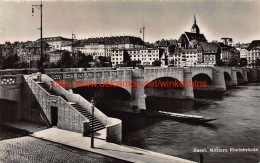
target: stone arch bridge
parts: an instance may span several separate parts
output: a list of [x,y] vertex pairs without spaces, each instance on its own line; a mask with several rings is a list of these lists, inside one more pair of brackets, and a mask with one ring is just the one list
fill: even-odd
[[[144,69],[123,69],[119,70],[105,69],[95,69],[88,71],[68,71],[62,72],[49,70],[45,73],[48,75],[54,80],[65,87],[65,89],[70,89],[79,87],[90,86],[94,84],[99,85],[99,87],[117,86],[127,91],[131,95],[130,106],[140,109],[145,109],[145,88],[151,82],[163,78],[168,77],[185,84],[180,91],[181,98],[194,98],[194,90],[215,91],[226,91],[227,86],[230,86],[247,83],[248,79],[257,80],[259,70],[254,70],[245,68],[233,67],[191,67],[179,68],[169,67],[165,68],[161,67],[149,67]],[[5,99],[17,101],[19,95],[21,90],[19,88],[23,81],[16,75],[22,73],[17,71],[15,75],[14,71],[10,72],[2,71],[0,77],[0,99]],[[202,82],[204,80],[209,82],[207,87],[195,87],[188,83],[198,79]],[[174,97],[170,93],[167,97]]]

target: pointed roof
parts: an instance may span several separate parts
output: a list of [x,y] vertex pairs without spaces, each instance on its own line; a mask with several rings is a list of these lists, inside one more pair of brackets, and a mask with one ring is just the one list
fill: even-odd
[[178,42],[188,42],[189,41],[185,35],[186,34],[182,34],[178,40]]
[[199,42],[207,42],[206,38],[205,38],[204,34],[201,34],[189,32],[185,32],[185,35],[188,37],[189,41],[193,40],[197,40]]
[[217,53],[220,47],[217,43],[210,43],[204,42],[202,43],[200,48],[205,52],[203,53]]
[[258,47],[259,49],[260,47],[260,40],[253,40],[249,45],[247,48],[248,52],[249,51],[253,49]]

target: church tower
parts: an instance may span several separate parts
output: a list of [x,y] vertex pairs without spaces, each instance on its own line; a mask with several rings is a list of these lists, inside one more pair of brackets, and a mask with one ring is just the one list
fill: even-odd
[[200,30],[197,24],[196,23],[196,14],[194,14],[194,22],[192,26],[191,31],[193,33],[200,34]]

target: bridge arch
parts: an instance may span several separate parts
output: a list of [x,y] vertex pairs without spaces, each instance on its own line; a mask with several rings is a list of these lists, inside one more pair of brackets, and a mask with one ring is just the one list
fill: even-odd
[[238,85],[239,84],[243,84],[244,82],[242,73],[239,71],[236,72],[237,78]]
[[111,85],[107,84],[106,85],[100,84],[96,84],[94,85],[89,85],[88,87],[82,86],[84,87],[76,87],[72,89],[73,93],[80,94],[80,95],[88,100],[92,100],[90,99],[94,96],[92,95],[97,96],[97,98],[109,97],[112,98],[117,98],[125,100],[130,100],[131,96],[132,97],[130,92],[126,89],[122,88],[124,87],[119,87],[115,85]]
[[202,75],[203,74],[208,76],[211,80],[212,82],[213,78],[213,68],[211,67],[197,67],[199,68],[196,67],[194,68],[192,68],[192,78],[193,78],[198,75]]
[[183,76],[179,75],[163,75],[157,74],[159,75],[152,75],[146,78],[144,82],[144,86],[145,86],[149,83],[156,80],[165,78],[174,79],[178,80],[179,81],[183,82],[184,78],[183,80]]
[[206,84],[212,84],[212,79],[208,74],[202,73],[200,73],[195,75],[192,77],[193,82],[194,81],[202,81],[200,82],[204,81],[208,83]]
[[183,83],[185,82],[172,77],[159,77],[149,82],[145,82],[144,85],[144,92],[146,96],[163,97],[179,98],[183,98],[184,96],[184,90],[185,84],[190,84],[188,83]]
[[72,89],[73,93],[79,94],[84,98],[89,101],[94,97],[96,102],[96,107],[105,112],[111,110],[126,111],[130,111],[132,96],[126,89],[112,85],[107,85],[107,87],[100,86],[100,84],[98,84],[94,87],[90,87],[92,86],[86,87],[77,87]]
[[231,76],[228,72],[224,71],[224,77],[226,86],[229,87],[233,85],[232,81],[232,77]]

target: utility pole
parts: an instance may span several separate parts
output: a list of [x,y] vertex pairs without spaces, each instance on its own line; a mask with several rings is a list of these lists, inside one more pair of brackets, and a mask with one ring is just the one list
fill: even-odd
[[145,30],[145,24],[143,22],[143,26],[144,27],[140,28],[140,33],[143,33],[143,44],[144,42],[143,49],[145,46],[144,38]]
[[42,30],[42,9],[43,5],[42,4],[42,0],[41,1],[40,5],[32,5],[32,16],[35,16],[33,15],[34,13],[34,7],[35,7],[40,10],[40,34],[41,40],[40,38],[41,42],[40,55],[40,72],[43,72],[43,45]]

